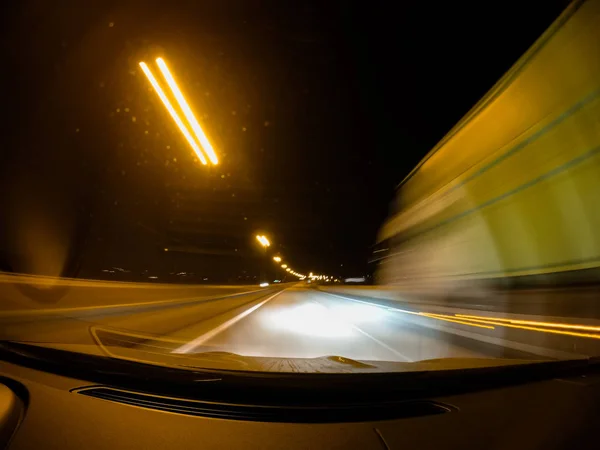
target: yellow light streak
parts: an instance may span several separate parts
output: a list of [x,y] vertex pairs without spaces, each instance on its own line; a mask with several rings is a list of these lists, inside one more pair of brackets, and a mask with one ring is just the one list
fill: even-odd
[[148,67],[145,62],[140,62],[139,64],[147,78],[173,119],[188,142],[196,154],[204,166],[208,163],[202,152],[188,130],[171,104],[169,100]]
[[202,147],[213,164],[218,164],[218,159],[213,148],[197,120],[174,79],[165,62],[162,58],[157,58],[156,61],[160,69],[184,114]]
[[455,316],[463,318],[469,318],[490,320],[502,322],[508,322],[512,324],[529,325],[534,326],[556,328],[561,328],[577,330],[591,331],[600,332],[600,326],[591,326],[574,324],[570,324],[551,322],[532,321],[501,318],[490,317],[486,316],[477,316],[471,315],[455,314]]
[[470,326],[483,328],[490,329],[495,329],[494,326],[474,324],[467,321],[460,320],[448,318],[445,316],[436,314],[426,313],[421,312],[417,314],[419,315],[440,320],[452,322]]
[[591,338],[596,339],[600,339],[600,334],[595,334],[581,333],[566,331],[527,326],[512,324],[504,322],[499,322],[491,320],[475,319],[466,319],[466,318],[462,320],[469,320],[475,322],[489,324],[493,325],[506,327],[526,330],[543,332],[547,333],[563,335],[567,335],[577,337]]

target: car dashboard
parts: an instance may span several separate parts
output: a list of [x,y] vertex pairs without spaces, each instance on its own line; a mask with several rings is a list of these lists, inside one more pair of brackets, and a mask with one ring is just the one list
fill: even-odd
[[[190,378],[175,392],[167,383],[154,381],[150,370],[136,382],[123,381],[121,368],[108,369],[101,374],[97,370],[71,372],[28,363],[18,357],[5,360],[0,366],[0,448],[17,449],[192,449],[348,449],[498,448],[527,449],[581,448],[596,437],[594,431],[600,417],[600,374],[595,366],[579,365],[566,371],[548,367],[533,377],[502,374],[485,386],[474,383],[478,378],[468,377],[446,389],[436,389],[442,382],[430,374],[421,373],[409,391],[391,388],[386,400],[385,386],[402,386],[402,378],[394,379],[392,374],[383,374],[378,387],[369,387],[368,378],[354,379],[360,382],[343,386],[343,396],[327,397],[328,374],[322,374],[324,382],[312,385],[299,396],[293,394],[302,388],[296,382],[277,389],[277,378],[266,379],[259,373],[237,379],[237,387],[220,391],[219,383],[226,381],[224,376],[192,373]],[[241,396],[236,393],[250,391],[257,395]],[[339,383],[331,383],[331,391],[340,388]],[[288,380],[295,380],[297,374],[289,374]],[[201,395],[217,391],[218,395]]]

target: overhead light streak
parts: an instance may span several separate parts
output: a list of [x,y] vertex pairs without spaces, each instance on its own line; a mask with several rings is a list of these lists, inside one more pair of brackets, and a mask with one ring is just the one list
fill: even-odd
[[213,164],[218,164],[218,159],[213,148],[184,97],[169,70],[165,62],[162,58],[157,58],[156,61],[160,69],[184,114],[191,126],[198,140],[201,144],[203,149]]
[[179,116],[155,78],[145,62],[140,62],[139,64],[147,78],[169,113],[188,142],[200,160],[203,165],[207,165],[207,161],[197,144],[185,125],[182,121]]

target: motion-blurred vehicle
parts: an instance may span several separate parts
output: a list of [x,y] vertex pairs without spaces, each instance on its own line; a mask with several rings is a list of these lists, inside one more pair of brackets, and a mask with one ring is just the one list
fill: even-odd
[[378,261],[377,282],[433,292],[484,292],[489,288],[500,288],[598,282],[600,278],[600,219],[598,200],[600,193],[600,37],[598,2],[574,2],[450,132],[440,141],[399,185],[394,212],[380,230],[373,259]]

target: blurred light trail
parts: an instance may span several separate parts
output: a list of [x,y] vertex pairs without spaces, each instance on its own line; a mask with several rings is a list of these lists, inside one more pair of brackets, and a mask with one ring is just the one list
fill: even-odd
[[561,328],[577,330],[591,331],[600,332],[600,326],[592,326],[551,322],[532,321],[501,318],[490,317],[486,316],[477,316],[471,315],[455,314],[455,316],[467,319],[481,319],[497,321],[502,322],[507,322],[512,324],[527,325],[554,328]]
[[202,147],[213,164],[218,164],[218,159],[212,146],[198,122],[184,97],[169,70],[166,64],[162,58],[157,58],[156,61],[161,71],[185,115]]
[[469,319],[465,318],[462,320],[467,320],[475,322],[488,324],[493,325],[526,330],[555,334],[596,339],[600,339],[600,334],[596,334],[582,333],[575,332],[541,328],[537,327],[527,326],[512,324],[504,322],[500,322],[492,320],[476,319],[471,318]]
[[[472,326],[484,328],[495,329],[494,326],[499,326],[534,331],[585,338],[600,339],[600,334],[580,333],[576,332],[551,329],[560,325],[561,328],[577,329],[591,331],[597,331],[600,333],[600,327],[543,322],[521,320],[459,314],[451,315],[412,311],[395,308],[386,307],[385,309],[406,314],[416,315]],[[330,295],[341,298],[367,304],[372,304],[347,297],[341,296],[336,294],[328,293]],[[537,326],[525,326],[525,324],[532,324]]]
[[447,316],[438,314],[426,313],[421,312],[418,315],[445,321],[457,323],[471,326],[489,329],[495,329],[494,326],[486,325],[482,325],[473,323],[463,320],[452,319],[453,316]]
[[188,130],[171,104],[169,100],[148,67],[145,62],[140,62],[139,64],[157,94],[170,114],[173,119],[188,142],[204,166],[208,163],[202,152]]

